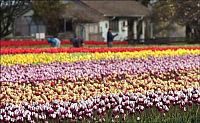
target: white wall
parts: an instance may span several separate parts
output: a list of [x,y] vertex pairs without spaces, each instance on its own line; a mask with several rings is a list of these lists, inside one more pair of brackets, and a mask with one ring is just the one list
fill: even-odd
[[[115,37],[114,40],[122,41],[127,39],[128,33],[128,26],[127,28],[128,23],[126,19],[120,19],[118,23],[119,25],[119,31],[117,32],[113,32],[113,36],[114,35],[118,33],[118,36]],[[107,33],[109,26],[109,21],[101,21],[99,22],[100,32],[102,32],[102,38],[103,36],[105,43],[107,39]],[[125,22],[125,26],[123,26],[123,22]]]
[[[83,24],[84,30],[83,34],[84,36],[83,35],[84,40],[90,40],[89,34],[93,34],[92,33],[94,34],[99,32],[98,24],[96,23],[86,23],[88,24]],[[78,30],[78,27],[77,28]],[[77,32],[77,34],[78,34],[78,33]]]
[[102,36],[105,42],[106,42],[107,38],[107,33],[109,26],[109,21],[100,21],[99,23],[99,27],[100,29],[99,30],[102,34]]
[[[107,34],[109,27],[109,21],[107,20],[103,20],[105,21],[101,21],[97,24],[98,23],[91,23],[83,24],[84,26],[84,31],[85,29],[84,36],[84,40],[90,40],[89,34],[92,34],[101,33],[101,36],[104,38],[99,40],[103,41],[102,40],[105,42],[107,41]],[[118,23],[119,25],[119,31],[117,32],[113,32],[113,35],[117,34],[119,35],[115,37],[114,40],[121,41],[126,40],[128,36],[128,21],[125,19],[120,19]],[[123,23],[125,23],[125,26],[123,26]]]
[[[115,40],[119,40],[122,41],[127,39],[128,35],[128,21],[124,19],[120,20],[119,21],[119,30],[118,35],[115,39]],[[125,21],[125,26],[123,26],[123,24]]]

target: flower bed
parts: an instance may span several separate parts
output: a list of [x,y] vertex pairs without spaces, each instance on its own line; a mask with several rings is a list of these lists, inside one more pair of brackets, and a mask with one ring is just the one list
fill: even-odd
[[[65,102],[55,101],[47,103],[34,103],[30,104],[26,103],[23,103],[19,105],[10,104],[0,107],[2,117],[3,116],[7,116],[2,118],[2,121],[22,122],[27,121],[29,122],[34,121],[47,121],[53,119],[57,120],[57,122],[63,121],[67,119],[72,120],[83,120],[88,119],[92,121],[96,120],[105,122],[105,116],[109,114],[113,118],[115,122],[119,119],[116,117],[120,115],[119,114],[123,115],[124,121],[128,115],[133,114],[137,112],[143,112],[143,111],[154,107],[162,113],[170,111],[171,105],[179,105],[183,111],[187,111],[188,106],[195,105],[195,104],[199,105],[200,103],[199,96],[200,90],[194,89],[187,89],[189,90],[177,91],[170,91],[167,93],[155,92],[151,92],[144,94],[137,94],[133,93],[125,94],[115,94],[105,95],[99,96],[82,101],[78,102],[74,101],[67,101]],[[199,118],[198,116],[195,117]]]
[[131,52],[106,52],[98,53],[100,52],[90,53],[43,53],[19,54],[15,54],[2,55],[1,58],[1,64],[4,65],[24,64],[33,64],[44,63],[63,62],[72,62],[98,60],[120,59],[135,58],[140,58],[155,57],[174,56],[192,55],[196,55],[200,54],[199,50],[197,49],[187,49],[167,50],[152,50],[151,49],[147,50],[135,51],[134,50]]
[[[174,122],[179,121],[184,122],[194,120],[199,123],[200,115],[199,111],[200,99],[200,68],[199,64],[200,58],[200,49],[196,47],[188,48],[177,47],[171,48],[165,47],[163,48],[119,48],[91,49],[83,48],[69,51],[84,51],[88,53],[77,53],[69,54],[67,49],[46,49],[49,53],[32,52],[29,54],[24,54],[20,51],[13,55],[14,51],[5,53],[1,53],[2,61],[1,59],[0,84],[0,122],[74,122],[78,121],[93,122],[123,122],[136,122],[140,120],[144,122]],[[157,118],[163,119],[161,121],[155,120]],[[174,120],[173,115],[178,115]],[[156,117],[154,119],[150,118],[152,116]],[[156,113],[156,110],[162,114]],[[65,53],[59,53],[63,51]],[[11,53],[10,55],[6,53]]]
[[92,53],[99,52],[129,52],[138,51],[147,50],[151,50],[155,51],[156,50],[160,51],[165,50],[173,50],[184,49],[193,50],[191,49],[199,50],[200,48],[200,47],[148,47],[144,48],[46,48],[38,49],[40,48],[35,49],[29,48],[31,49],[27,48],[26,49],[20,48],[16,48],[12,49],[14,48],[2,49],[0,50],[0,54],[17,54],[34,53],[60,53],[64,52],[67,53],[84,52],[88,52]]
[[[14,47],[19,46],[26,46],[41,45],[48,45],[49,43],[45,40],[35,40],[37,41],[29,40],[23,40],[21,41],[15,40],[13,41],[0,41],[0,46],[3,47],[16,46]],[[106,43],[107,42],[99,41],[85,41],[84,43],[87,45],[105,45]],[[120,41],[115,41],[112,43],[117,44],[128,44],[128,42],[126,41],[122,41],[124,42]],[[63,40],[62,39],[61,44],[71,44],[69,40]]]

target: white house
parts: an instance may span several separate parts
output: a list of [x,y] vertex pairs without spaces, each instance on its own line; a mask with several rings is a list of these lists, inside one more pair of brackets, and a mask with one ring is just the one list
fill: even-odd
[[[105,42],[106,40],[106,39],[108,28],[112,28],[114,34],[118,32],[118,36],[114,39],[116,40],[120,40],[135,39],[145,39],[146,25],[145,17],[149,14],[149,12],[148,8],[139,3],[140,2],[130,0],[128,1],[124,0],[126,1],[83,1],[85,4],[101,13],[106,19],[100,21],[99,24],[100,31]],[[138,24],[140,20],[141,26],[138,25]],[[141,30],[141,32],[138,31]]]
[[[93,1],[82,0],[78,1],[72,1],[68,3],[71,4],[71,7],[68,7],[63,15],[65,28],[65,26],[70,22],[66,20],[68,20],[72,21],[73,26],[75,30],[76,34],[82,37],[86,40],[98,40],[102,41],[102,40],[106,41],[107,34],[108,28],[112,28],[114,34],[118,33],[118,35],[115,39],[115,40],[119,40],[121,41],[129,39],[145,39],[146,34],[144,33],[147,31],[146,27],[146,22],[145,18],[149,13],[149,12],[148,8],[139,3],[139,2],[131,0],[117,1],[112,0],[106,1]],[[64,34],[65,33],[70,30],[63,29]],[[70,20],[69,17],[73,19]],[[87,20],[88,21],[83,21],[83,20]]]
[[[136,1],[132,0],[119,0],[121,1],[113,0],[108,0],[110,1],[104,0],[100,1],[100,0],[95,1],[83,0],[71,0],[66,2],[66,6],[65,10],[62,15],[60,22],[60,32],[59,34],[60,38],[68,39],[72,37],[75,32],[79,36],[83,37],[85,41],[86,40],[106,41],[108,28],[112,28],[114,34],[118,33],[118,36],[113,40],[119,40],[121,41],[129,39],[146,39],[147,31],[149,27],[145,17],[149,14],[148,8],[144,6],[140,3]],[[45,25],[41,22],[36,22],[32,19],[33,11],[29,11],[16,19],[15,24],[14,34],[21,36],[37,36],[37,33],[47,33]]]

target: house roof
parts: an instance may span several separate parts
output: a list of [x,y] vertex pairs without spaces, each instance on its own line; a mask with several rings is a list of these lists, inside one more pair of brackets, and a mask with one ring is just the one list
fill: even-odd
[[149,9],[140,3],[134,0],[95,0],[83,0],[81,1],[90,7],[98,11],[103,14],[103,15],[108,17],[111,16],[128,17],[132,17],[145,16],[149,14]]
[[100,13],[96,11],[95,11],[81,2],[79,1],[69,1],[66,6],[66,7],[62,16],[67,19],[72,19],[73,21],[82,22],[97,22],[104,18],[101,13]]
[[107,17],[138,17],[145,16],[149,14],[149,9],[138,2],[133,0],[69,0],[67,3],[65,10],[63,14],[63,17],[67,19],[71,19],[78,22],[97,22],[106,18]]

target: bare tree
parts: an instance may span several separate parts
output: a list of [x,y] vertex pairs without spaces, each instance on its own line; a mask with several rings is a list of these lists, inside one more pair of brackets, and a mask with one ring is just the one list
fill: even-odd
[[196,40],[200,40],[200,1],[198,0],[186,0],[184,1],[176,1],[176,5],[177,7],[176,12],[176,16],[179,21],[180,24],[186,25],[186,35],[188,39],[192,39],[191,38]]
[[186,26],[186,37],[189,39],[200,40],[200,1],[198,0],[183,0],[185,1],[179,0],[169,0],[161,1],[162,0],[158,1],[154,7],[154,13],[153,17],[154,21],[156,21],[162,23],[164,26],[160,29],[161,31],[163,27],[164,28],[170,27],[170,23],[171,25],[174,21],[175,22],[181,25]]
[[15,18],[18,16],[30,7],[30,0],[22,0],[24,1],[20,0],[0,0],[0,21],[1,25],[0,32],[0,37],[1,39],[6,36],[12,33],[13,27],[12,29],[14,22]]
[[40,0],[36,0],[32,2],[34,3],[33,4],[34,16],[33,16],[35,21],[40,20],[44,22],[44,23],[47,27],[47,33],[51,35],[56,35],[59,31],[59,26],[60,22],[59,20],[61,19],[61,15],[65,7],[65,3],[64,5],[61,0],[44,0],[38,1]]

